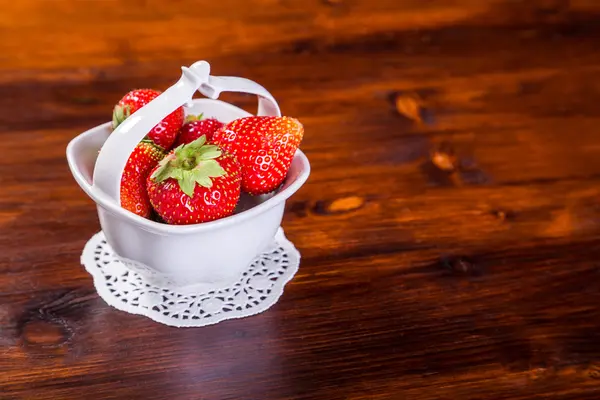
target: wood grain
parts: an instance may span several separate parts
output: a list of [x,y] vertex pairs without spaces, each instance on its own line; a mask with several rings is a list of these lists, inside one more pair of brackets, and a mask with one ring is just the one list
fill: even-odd
[[[170,1],[148,0],[112,1],[21,0],[0,2],[0,399],[80,399],[83,394],[96,399],[598,399],[600,395],[600,100],[600,4],[594,0],[400,0],[272,0]],[[65,146],[76,134],[109,119],[112,106],[129,88],[147,86],[164,89],[177,79],[181,65],[208,58],[215,74],[245,76],[263,84],[276,96],[286,114],[301,118],[307,131],[302,145],[314,170],[307,184],[287,204],[283,228],[302,253],[302,266],[278,304],[263,314],[199,329],[174,329],[110,308],[95,293],[91,279],[78,264],[82,246],[99,228],[94,204],[77,187],[66,166]],[[229,94],[224,99],[252,111],[254,98]],[[418,111],[398,103],[406,98],[419,98]]]

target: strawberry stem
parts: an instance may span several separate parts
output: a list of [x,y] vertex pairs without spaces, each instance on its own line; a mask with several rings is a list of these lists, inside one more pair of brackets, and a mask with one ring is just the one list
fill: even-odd
[[183,160],[181,167],[186,170],[189,170],[194,168],[196,163],[194,159],[187,159]]

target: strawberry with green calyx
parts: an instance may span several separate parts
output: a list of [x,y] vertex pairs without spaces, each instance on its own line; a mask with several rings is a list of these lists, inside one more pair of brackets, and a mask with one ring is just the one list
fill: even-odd
[[252,195],[266,194],[275,190],[282,184],[290,167],[295,153],[303,137],[304,130],[302,124],[296,119],[288,117],[252,116],[234,120],[227,124],[213,135],[212,142],[235,156],[242,167],[242,190]]
[[181,128],[176,141],[175,146],[190,143],[204,134],[206,137],[207,141],[211,141],[213,136],[216,131],[223,127],[223,123],[214,118],[203,119],[203,114],[198,115],[190,115],[186,116],[185,123]]
[[[161,91],[150,89],[137,89],[129,92],[120,100],[113,110],[112,124],[113,130],[117,127],[131,115],[157,97],[161,94]],[[157,145],[165,149],[170,149],[176,139],[178,133],[184,122],[184,112],[183,107],[179,107],[160,122],[146,135],[151,140]]]
[[157,214],[168,224],[193,224],[215,220],[232,214],[239,200],[241,189],[241,175],[240,166],[235,157],[223,151],[219,147],[206,143],[206,137],[202,136],[189,144],[180,145],[168,154],[151,173],[148,177],[146,183],[147,192],[151,203]]
[[150,141],[145,140],[139,143],[132,152],[127,162],[121,178],[120,195],[121,206],[126,209],[136,214],[145,218],[150,218],[152,211],[152,207],[150,203],[146,189],[146,180],[150,173],[165,156],[164,151]]

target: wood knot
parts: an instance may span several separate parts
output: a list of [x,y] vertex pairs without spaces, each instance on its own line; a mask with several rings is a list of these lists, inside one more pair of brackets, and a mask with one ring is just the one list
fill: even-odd
[[429,181],[440,186],[460,186],[465,184],[476,185],[480,185],[488,183],[490,179],[485,172],[480,169],[474,159],[456,152],[452,143],[444,141],[434,147],[430,152],[429,158],[422,164],[421,168],[422,172],[426,175]]
[[515,218],[515,214],[514,212],[509,210],[498,209],[496,210],[492,210],[491,213],[492,215],[501,221],[509,221],[514,219]]
[[25,344],[30,346],[53,347],[60,347],[69,341],[74,333],[65,321],[59,318],[37,318],[29,320],[22,326],[21,335]]
[[443,142],[431,149],[429,157],[421,166],[421,170],[427,178],[429,182],[438,186],[460,186],[461,182],[456,172],[460,167],[458,158],[451,143],[447,142]]
[[365,203],[365,199],[358,196],[349,196],[340,198],[330,201],[319,201],[315,204],[314,208],[314,212],[317,214],[326,215],[348,213],[359,209],[363,207]]
[[293,214],[298,217],[306,217],[308,213],[307,214],[307,210],[309,206],[307,201],[295,201],[293,202],[288,202],[286,205],[286,212]]
[[455,257],[446,257],[442,258],[441,263],[444,268],[448,270],[452,273],[456,275],[480,275],[481,271],[477,264],[467,257],[461,256],[457,256]]
[[418,123],[422,123],[423,119],[424,103],[422,99],[419,95],[412,93],[395,93],[393,96],[394,105],[396,110],[398,114]]
[[432,163],[439,169],[443,171],[450,172],[454,171],[457,167],[457,157],[454,150],[453,146],[447,142],[443,142],[435,149],[431,153],[430,158]]
[[593,363],[588,367],[587,372],[588,376],[593,379],[600,380],[600,363]]

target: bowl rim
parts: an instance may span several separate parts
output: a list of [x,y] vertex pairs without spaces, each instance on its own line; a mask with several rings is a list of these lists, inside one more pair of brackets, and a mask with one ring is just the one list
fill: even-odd
[[[66,148],[66,158],[73,177],[85,193],[99,206],[118,217],[138,226],[144,230],[164,235],[184,235],[216,230],[234,225],[248,220],[265,212],[283,202],[296,192],[306,181],[310,174],[310,164],[307,157],[300,149],[296,150],[292,163],[300,163],[300,172],[294,181],[282,190],[263,202],[249,209],[236,214],[213,221],[190,225],[172,225],[156,222],[137,215],[119,206],[96,187],[91,185],[77,166],[78,155],[75,150],[77,144],[85,138],[99,134],[112,125],[110,121],[89,129],[71,139]],[[204,98],[206,99],[193,99],[193,103],[212,102],[217,102],[252,115],[244,110],[223,101]]]

